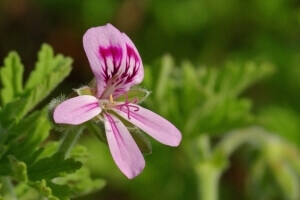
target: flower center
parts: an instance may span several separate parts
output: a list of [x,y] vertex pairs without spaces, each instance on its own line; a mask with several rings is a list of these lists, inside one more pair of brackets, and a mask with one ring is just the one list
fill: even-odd
[[125,98],[125,102],[120,103],[115,101],[114,101],[112,93],[109,97],[109,101],[106,100],[106,101],[102,103],[102,108],[110,110],[108,109],[116,108],[120,110],[120,111],[124,110],[123,111],[127,112],[128,119],[132,119],[131,118],[130,116],[131,112],[135,112],[139,111],[139,107],[132,104],[136,104],[138,101],[137,97],[130,100],[128,100],[128,96],[127,93],[124,93]]

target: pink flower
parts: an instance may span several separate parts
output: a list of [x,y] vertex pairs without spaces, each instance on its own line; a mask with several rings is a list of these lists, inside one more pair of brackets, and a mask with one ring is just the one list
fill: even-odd
[[130,87],[140,83],[143,79],[144,73],[142,61],[136,47],[126,34],[122,33],[110,24],[103,26],[95,27],[88,30],[83,37],[83,45],[96,80],[96,87],[94,95],[82,95],[67,100],[58,105],[54,111],[54,121],[59,124],[68,124],[77,125],[85,122],[89,120],[97,119],[103,121],[105,127],[107,140],[110,151],[115,162],[121,171],[130,179],[140,174],[145,165],[145,161],[141,152],[127,128],[122,121],[126,121],[139,128],[161,143],[171,146],[178,146],[181,140],[181,134],[179,130],[167,120],[156,114],[136,104],[136,101],[130,102],[126,99],[126,102],[115,102],[114,100],[129,91]]

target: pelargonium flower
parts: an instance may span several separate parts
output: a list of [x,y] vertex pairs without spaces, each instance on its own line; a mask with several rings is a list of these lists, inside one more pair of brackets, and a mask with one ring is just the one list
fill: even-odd
[[167,120],[149,110],[138,105],[136,100],[129,101],[126,97],[123,102],[114,101],[119,97],[126,94],[132,86],[140,83],[143,79],[144,73],[142,61],[138,52],[134,44],[126,34],[122,33],[109,23],[108,25],[91,28],[83,35],[83,45],[96,81],[96,88],[92,88],[92,95],[81,95],[64,101],[55,108],[53,116],[55,123],[77,125],[95,119],[103,121],[106,133],[107,142],[114,161],[121,171],[129,178],[133,178],[139,174],[143,169],[145,165],[145,160],[138,146],[134,140],[128,129],[123,122],[129,123],[137,127],[158,141],[166,145],[173,146],[178,146],[181,140],[181,134],[179,130]]

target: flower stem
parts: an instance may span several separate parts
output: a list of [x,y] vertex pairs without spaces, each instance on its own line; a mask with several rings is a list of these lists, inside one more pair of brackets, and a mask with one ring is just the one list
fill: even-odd
[[196,172],[198,188],[198,199],[201,200],[218,200],[218,191],[220,176],[223,171],[223,170],[218,169],[209,162],[202,162],[204,163],[199,163],[196,167]]
[[198,190],[198,200],[218,200],[219,184],[221,174],[222,174],[227,167],[227,158],[220,154],[214,152],[211,148],[210,142],[210,138],[206,135],[200,135],[192,141],[191,148],[192,146],[192,154],[194,162],[194,169],[195,171]]
[[75,130],[71,130],[65,133],[65,134],[59,146],[58,151],[63,153],[65,158],[69,157],[69,155],[70,153],[77,141],[83,131],[83,127],[81,127]]
[[17,200],[16,194],[15,194],[13,185],[10,178],[8,177],[0,177],[0,181],[2,184],[1,190],[1,194],[2,194],[4,199],[15,200]]

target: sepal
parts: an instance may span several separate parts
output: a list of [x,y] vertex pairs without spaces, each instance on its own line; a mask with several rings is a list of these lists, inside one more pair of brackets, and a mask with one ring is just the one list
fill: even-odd
[[115,99],[115,101],[120,102],[127,102],[125,101],[131,102],[135,102],[135,100],[137,104],[142,102],[147,99],[147,98],[151,92],[145,89],[140,88],[136,87],[133,87],[127,92]]
[[151,154],[152,152],[152,147],[151,142],[147,139],[145,135],[140,129],[136,128],[130,128],[128,129],[133,138],[138,146],[143,155]]
[[93,91],[90,87],[86,86],[84,86],[80,88],[74,90],[79,96],[82,95],[88,95],[95,96],[95,91]]

